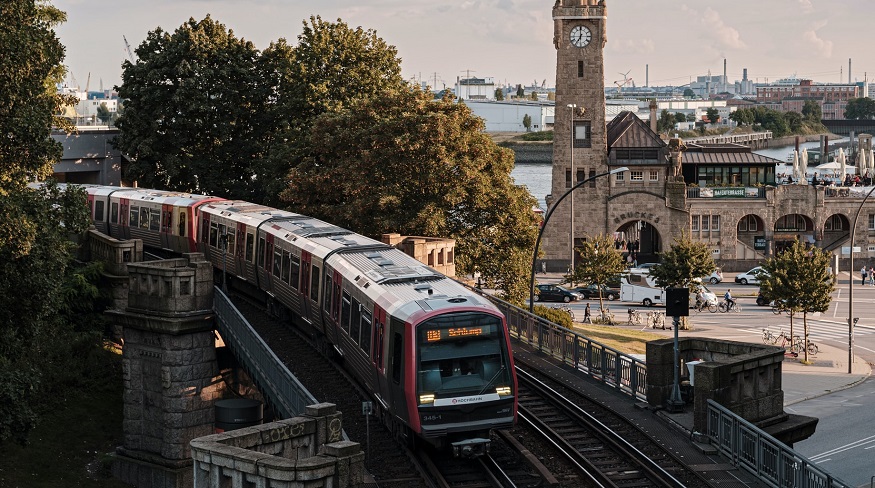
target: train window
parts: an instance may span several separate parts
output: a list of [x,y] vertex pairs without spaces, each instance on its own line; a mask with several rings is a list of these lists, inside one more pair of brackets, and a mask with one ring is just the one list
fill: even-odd
[[216,245],[219,249],[226,248],[227,243],[226,230],[226,225],[219,223],[217,227],[218,236],[218,240]]
[[395,332],[393,336],[393,342],[391,356],[391,369],[393,382],[396,384],[400,384],[401,380],[401,369],[404,357],[403,352],[403,337],[399,332]]
[[358,344],[360,341],[360,332],[361,310],[361,305],[356,299],[352,299],[352,306],[351,314],[350,335],[352,340]]
[[187,235],[186,217],[185,210],[179,212],[178,217],[178,235],[184,237]]
[[104,201],[95,201],[95,205],[94,218],[95,221],[104,221]]
[[363,308],[361,314],[361,319],[360,346],[367,356],[370,354],[371,335],[372,318],[371,314],[367,310]]
[[236,237],[233,231],[226,234],[227,238],[227,250],[228,254],[233,255],[235,254],[236,244]]
[[118,223],[118,203],[114,202],[112,204],[111,202],[110,218],[110,222],[114,224]]
[[347,292],[343,292],[342,297],[341,324],[342,327],[348,334],[350,330],[350,318],[351,312],[350,307],[350,296]]
[[265,240],[263,237],[259,237],[259,246],[260,252],[258,252],[257,265],[260,268],[264,266],[264,256],[265,244]]
[[246,260],[251,263],[254,258],[254,235],[251,233],[246,233]]
[[289,279],[290,271],[290,253],[284,249],[282,252],[282,275],[281,277],[282,281],[288,283]]
[[332,304],[333,304],[331,317],[337,322],[339,318],[340,300],[340,292],[341,284],[339,279],[332,283]]
[[282,251],[279,247],[275,247],[274,253],[273,264],[273,276],[281,278],[282,268]]
[[139,227],[139,207],[131,207],[129,215],[129,227]]
[[331,308],[332,297],[331,292],[331,284],[330,278],[326,272],[326,279],[324,280],[323,301],[323,307],[326,312],[330,312]]
[[215,222],[211,222],[210,226],[209,245],[213,247],[218,247],[218,224]]
[[150,209],[150,222],[149,229],[152,231],[158,231],[160,228],[160,219],[161,217],[159,209]]
[[291,271],[290,280],[289,284],[295,289],[299,289],[300,269],[300,260],[298,256],[292,255],[291,258]]
[[271,270],[271,264],[273,253],[274,245],[272,241],[267,241],[265,250],[264,251],[264,255],[265,263],[264,267],[265,271],[269,273]]
[[318,301],[319,283],[320,276],[319,271],[320,271],[319,267],[314,265],[311,270],[311,276],[310,297],[312,301]]

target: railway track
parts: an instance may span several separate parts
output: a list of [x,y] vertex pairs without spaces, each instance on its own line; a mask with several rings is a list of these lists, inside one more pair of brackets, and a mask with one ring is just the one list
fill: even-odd
[[570,390],[547,379],[538,377],[518,367],[520,422],[528,423],[573,463],[592,486],[617,487],[709,487],[708,482],[634,425],[593,401],[587,399],[579,392]]

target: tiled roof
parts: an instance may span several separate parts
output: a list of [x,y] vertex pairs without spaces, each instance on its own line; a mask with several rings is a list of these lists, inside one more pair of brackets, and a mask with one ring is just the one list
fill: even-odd
[[655,134],[646,123],[642,121],[633,113],[629,111],[620,112],[613,120],[607,124],[607,140],[609,148],[619,147],[638,148],[658,148],[663,147],[667,144]]
[[710,152],[688,151],[683,154],[683,164],[725,165],[773,165],[783,163],[783,161],[754,153],[750,152]]

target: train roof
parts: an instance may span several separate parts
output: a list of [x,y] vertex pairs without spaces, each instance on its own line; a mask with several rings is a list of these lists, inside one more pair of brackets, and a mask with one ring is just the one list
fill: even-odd
[[136,188],[125,188],[126,191],[122,197],[128,199],[133,202],[144,202],[160,204],[171,204],[177,206],[190,206],[197,203],[209,200],[224,200],[219,197],[182,192]]

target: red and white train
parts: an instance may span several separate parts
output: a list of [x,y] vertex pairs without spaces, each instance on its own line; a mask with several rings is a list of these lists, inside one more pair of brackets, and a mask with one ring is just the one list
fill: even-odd
[[119,239],[141,238],[146,246],[180,252],[204,252],[216,268],[265,292],[271,301],[289,310],[295,319],[341,354],[348,367],[374,398],[375,406],[386,423],[398,432],[468,457],[488,451],[489,430],[511,428],[517,418],[517,384],[505,318],[489,301],[393,247],[311,217],[246,202],[169,191],[85,185],[93,221],[100,231]]

